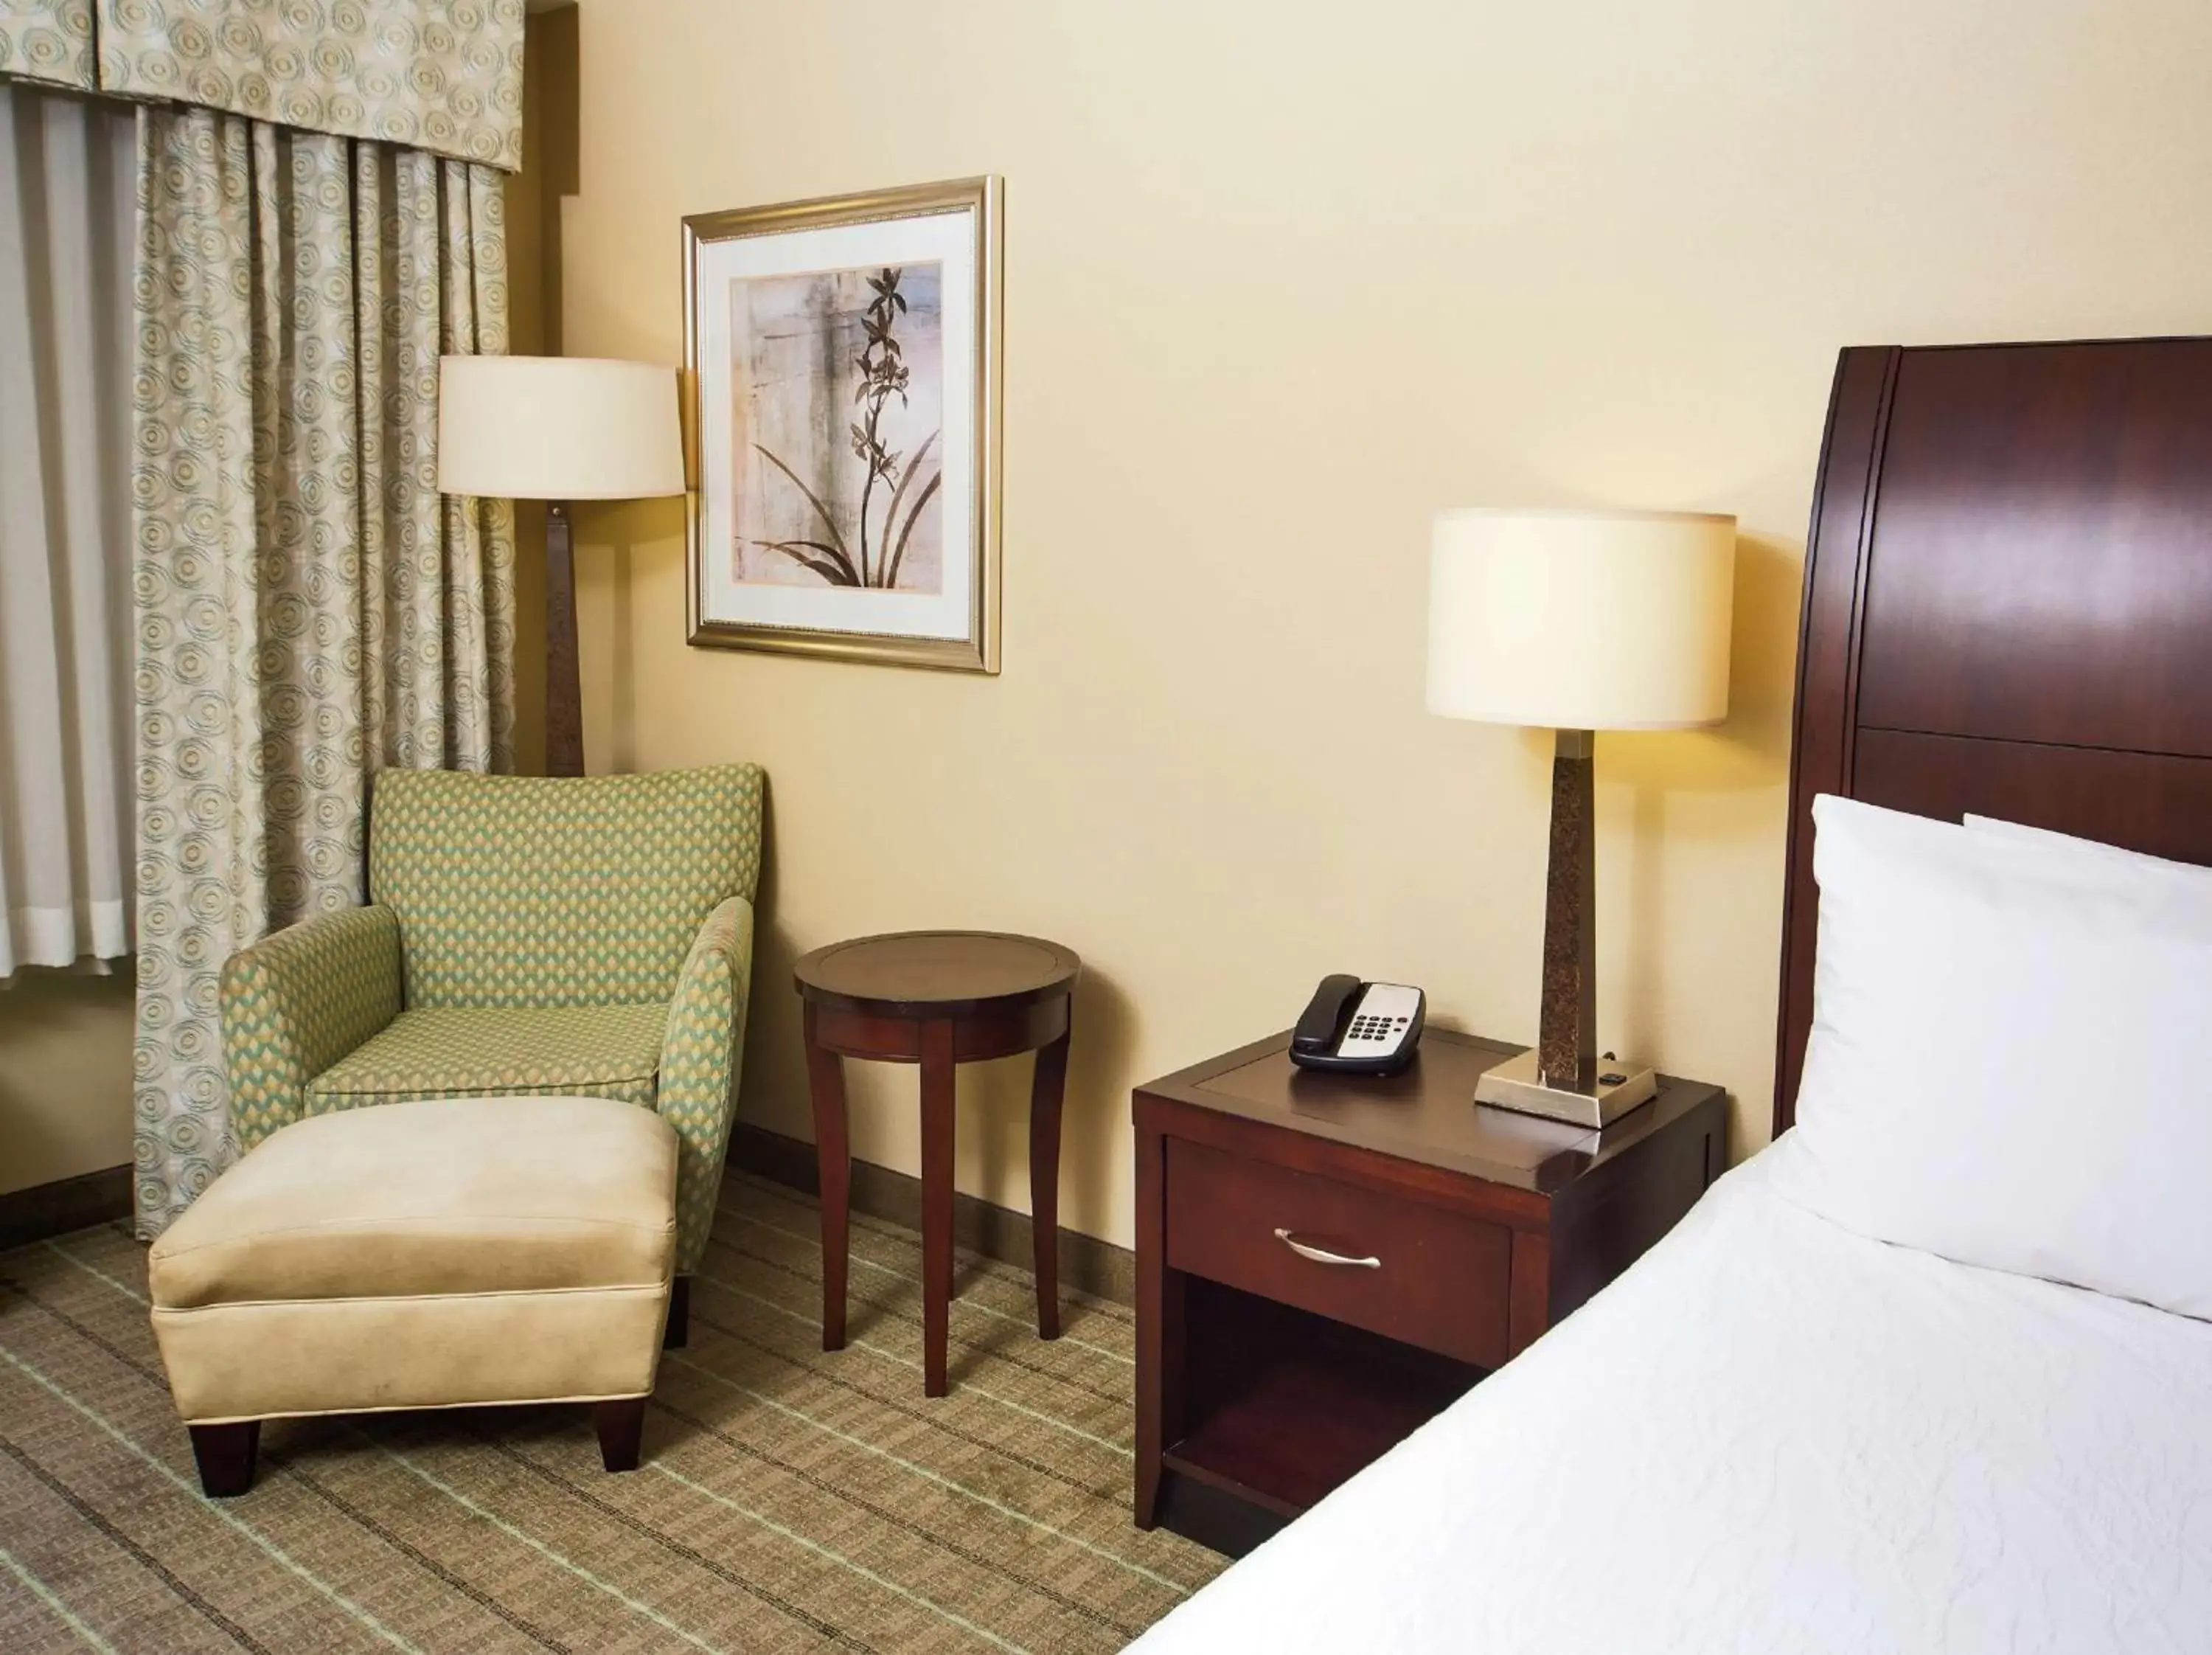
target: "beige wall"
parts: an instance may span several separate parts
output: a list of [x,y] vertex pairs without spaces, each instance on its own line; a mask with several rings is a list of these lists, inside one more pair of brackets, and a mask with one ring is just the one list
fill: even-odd
[[0,1195],[125,1164],[131,1160],[132,980],[125,970],[107,977],[26,970],[0,995]]
[[[1285,1025],[1325,970],[1422,983],[1443,1023],[1526,1040],[1534,1023],[1547,749],[1535,735],[1426,718],[1420,698],[1427,520],[1446,504],[1576,502],[1729,509],[1743,520],[1734,716],[1717,733],[1600,740],[1601,1037],[1736,1093],[1739,1152],[1763,1141],[1771,1083],[1787,723],[1802,542],[1833,353],[1846,344],[2212,330],[2212,11],[2197,0],[1800,0],[1258,3],[584,0],[579,188],[562,225],[566,350],[675,361],[681,348],[678,221],[683,214],[990,170],[1006,176],[1005,673],[991,680],[685,648],[680,513],[665,502],[584,516],[588,745],[594,767],[648,768],[750,757],[771,772],[772,842],[743,1113],[787,1132],[807,1130],[788,966],[798,951],[848,934],[927,923],[1019,928],[1063,939],[1085,955],[1064,1177],[1070,1222],[1127,1241],[1131,1084]],[[1025,1207],[1021,1064],[963,1079],[962,1187]],[[857,1151],[911,1171],[918,1160],[911,1074],[855,1077]]]

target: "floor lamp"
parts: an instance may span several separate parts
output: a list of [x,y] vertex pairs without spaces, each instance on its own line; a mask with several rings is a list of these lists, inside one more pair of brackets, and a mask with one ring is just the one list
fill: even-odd
[[439,487],[450,495],[546,501],[546,770],[551,776],[580,776],[584,771],[570,502],[665,496],[686,492],[676,378],[672,369],[647,363],[605,359],[453,355],[442,359],[440,392]]
[[1437,519],[1432,549],[1427,685],[1429,710],[1451,717],[1555,730],[1539,1038],[1533,1050],[1484,1073],[1475,1100],[1599,1129],[1654,1096],[1656,1078],[1649,1068],[1600,1056],[1595,1037],[1594,737],[1596,730],[1656,730],[1714,723],[1727,715],[1735,524],[1733,517],[1702,514],[1482,509],[1448,513]]

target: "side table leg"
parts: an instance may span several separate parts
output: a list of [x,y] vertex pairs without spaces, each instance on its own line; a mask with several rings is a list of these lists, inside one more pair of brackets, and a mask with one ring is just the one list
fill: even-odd
[[1057,1262],[1059,1170],[1061,1115],[1072,1029],[1072,1000],[1069,1029],[1037,1051],[1034,1067],[1030,1115],[1030,1147],[1034,1263],[1039,1336],[1043,1340],[1058,1339],[1060,1332]]
[[953,1267],[952,1242],[955,1074],[953,1023],[939,1019],[923,1024],[921,1041],[921,1168],[923,1206],[925,1395],[933,1397],[947,1395],[947,1346]]
[[815,1010],[810,1002],[804,1008],[804,1034],[817,1153],[823,1291],[823,1348],[826,1352],[843,1349],[846,1341],[847,1285],[848,1267],[850,1157],[847,1109],[841,1056],[817,1043]]

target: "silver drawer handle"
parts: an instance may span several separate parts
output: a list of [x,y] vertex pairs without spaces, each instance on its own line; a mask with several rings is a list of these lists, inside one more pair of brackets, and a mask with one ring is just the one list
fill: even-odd
[[1273,1231],[1276,1238],[1301,1256],[1316,1263],[1328,1265],[1373,1269],[1380,1269],[1380,1258],[1372,1256],[1355,1257],[1333,1252],[1300,1242],[1289,1229],[1279,1227]]

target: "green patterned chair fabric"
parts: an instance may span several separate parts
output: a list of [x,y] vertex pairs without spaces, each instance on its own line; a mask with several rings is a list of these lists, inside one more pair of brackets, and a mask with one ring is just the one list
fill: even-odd
[[407,1007],[540,1007],[666,1002],[693,941],[711,912],[731,895],[752,898],[758,871],[760,771],[750,765],[641,776],[578,778],[495,777],[447,770],[390,770],[376,777],[369,846],[370,898],[395,910],[402,930]]
[[666,1001],[639,1004],[529,1008],[430,1007],[409,1012],[316,1075],[309,1084],[309,1114],[374,1103],[461,1095],[565,1094],[611,1097],[652,1106],[668,1013]]
[[392,770],[377,776],[371,805],[368,907],[322,916],[274,934],[231,958],[222,977],[222,1013],[233,1130],[242,1151],[303,1115],[429,1097],[558,1093],[613,1098],[657,1109],[680,1136],[678,1270],[694,1269],[707,1243],[730,1127],[732,1082],[742,1049],[760,849],[763,772],[748,764],[638,776],[532,778]]

